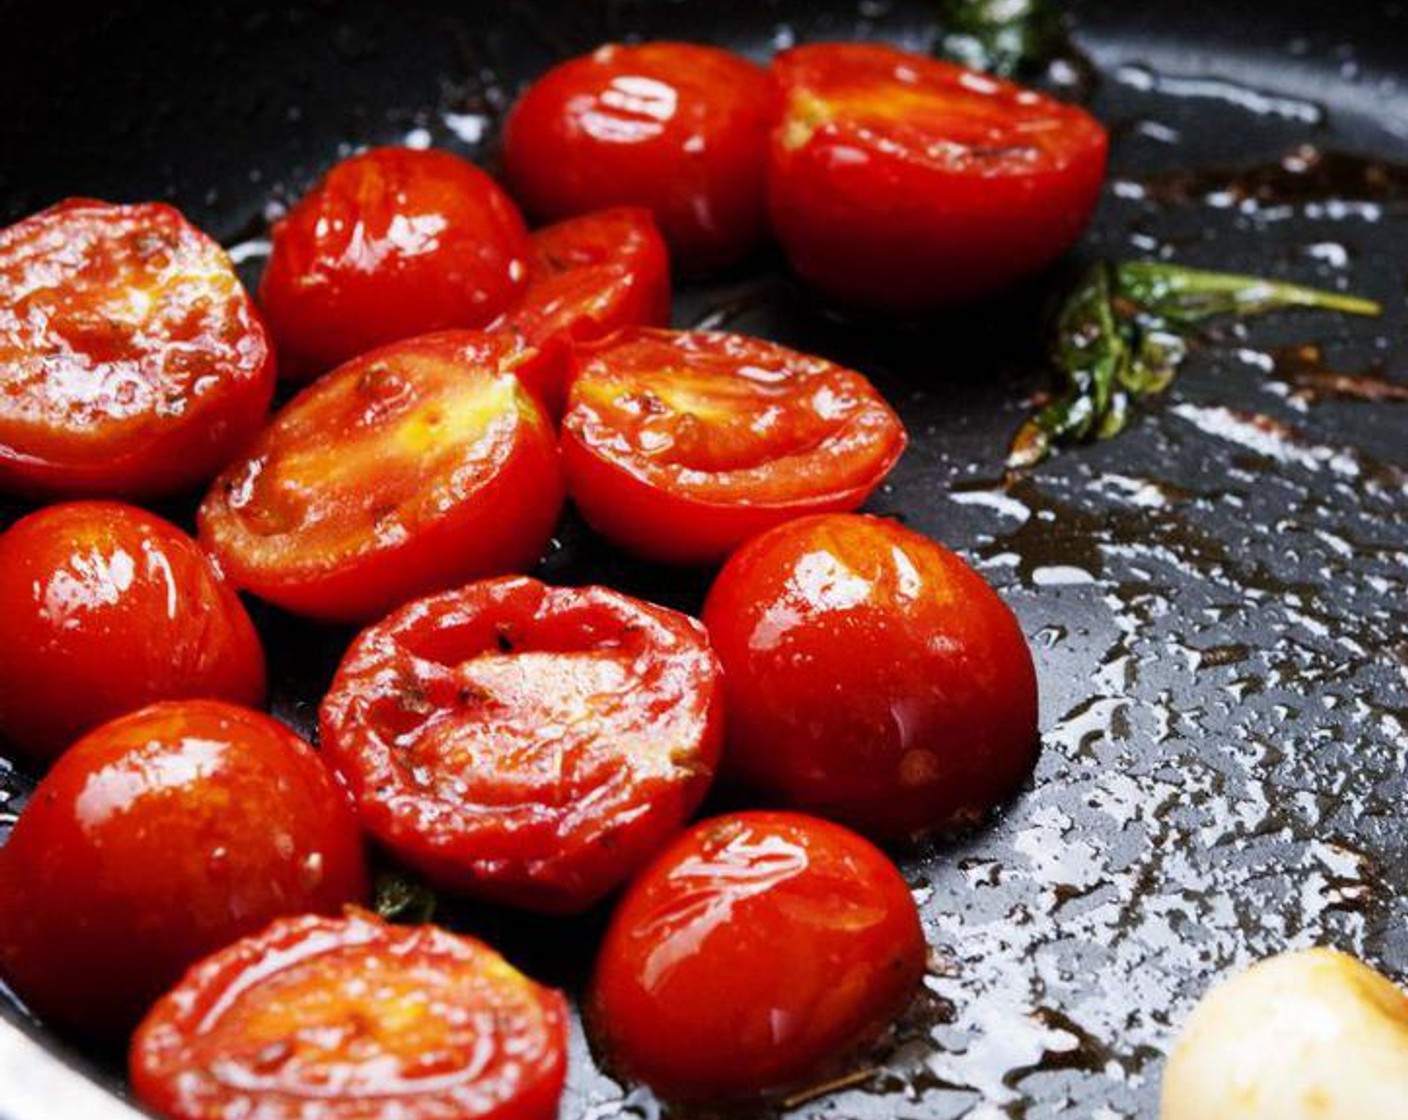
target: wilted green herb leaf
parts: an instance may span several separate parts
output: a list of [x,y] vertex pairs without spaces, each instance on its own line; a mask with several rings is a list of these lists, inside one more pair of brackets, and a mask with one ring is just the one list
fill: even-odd
[[377,874],[374,889],[374,911],[386,921],[408,924],[423,924],[432,920],[437,906],[437,897],[429,888],[399,872],[391,871],[382,871]]
[[1009,78],[1038,69],[1059,49],[1063,41],[1062,19],[1058,6],[1050,0],[942,0],[942,31],[937,51],[941,56],[970,68]]
[[1045,459],[1055,446],[1109,438],[1125,428],[1133,401],[1162,392],[1173,379],[1187,354],[1186,334],[1203,321],[1219,315],[1249,315],[1282,308],[1305,307],[1368,315],[1379,314],[1380,305],[1360,298],[1249,276],[1191,269],[1165,263],[1140,261],[1094,265],[1066,300],[1057,316],[1053,360],[1065,383],[1062,393],[1021,426],[1009,450],[1008,465],[1015,468],[1029,467]]

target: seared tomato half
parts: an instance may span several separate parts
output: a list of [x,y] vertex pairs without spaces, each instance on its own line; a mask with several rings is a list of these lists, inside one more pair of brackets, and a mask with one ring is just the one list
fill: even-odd
[[273,354],[261,321],[222,249],[168,205],[120,205],[70,199],[0,232],[0,489],[31,497],[113,496],[149,499],[180,493],[208,481],[255,433],[267,414],[275,379]]
[[1031,653],[1015,617],[987,583],[957,556],[927,538],[890,521],[855,514],[807,518],[772,530],[739,549],[724,566],[710,592],[703,615],[725,669],[729,709],[727,773],[766,797],[850,824],[872,835],[896,838],[975,823],[1027,778],[1038,754],[1037,686]]
[[341,162],[274,227],[272,252],[260,286],[260,300],[278,345],[283,376],[304,381],[378,346],[438,329],[482,327],[500,314],[521,291],[526,278],[528,249],[526,229],[515,205],[487,173],[448,151],[380,147]]
[[521,300],[492,329],[516,332],[527,346],[552,350],[554,361],[533,367],[544,375],[543,384],[533,386],[554,416],[562,414],[572,345],[597,341],[626,326],[667,326],[672,312],[668,254],[663,239],[648,210],[620,208],[566,220],[533,233],[528,285]]
[[117,503],[83,502],[55,505],[23,518],[0,537],[0,614],[5,632],[0,644],[0,738],[37,762],[49,761],[82,733],[109,719],[162,699],[221,698],[249,705],[261,704],[265,690],[264,658],[258,637],[240,601],[201,548],[174,526],[143,510]]
[[368,888],[360,835],[347,795],[311,748],[266,715],[212,700],[159,703],[101,726],[68,750],[39,784],[0,855],[0,974],[40,1018],[77,1035],[114,1039],[126,1034],[155,999],[199,958],[285,914],[336,913],[346,903],[363,901]]
[[551,221],[616,206],[638,206],[652,210],[679,264],[694,271],[735,263],[763,244],[767,231],[765,177],[773,95],[765,71],[741,57],[713,47],[687,43],[655,42],[634,45],[610,44],[559,65],[532,84],[512,110],[505,131],[505,164],[516,194],[533,217]]
[[531,382],[533,364],[548,359],[504,335],[446,332],[390,345],[350,362],[304,390],[212,488],[200,511],[200,533],[236,584],[294,613],[335,621],[367,621],[412,598],[478,577],[528,568],[539,559],[556,521],[563,495],[555,432],[518,375]]
[[907,438],[900,420],[861,374],[765,341],[726,334],[635,329],[579,351],[562,432],[564,461],[573,499],[590,525],[634,555],[675,563],[707,563],[721,559],[741,541],[782,521],[813,512],[855,509],[877,487],[902,453]]
[[322,751],[353,791],[363,823],[389,849],[444,888],[551,913],[581,910],[624,881],[683,826],[710,784],[723,734],[719,668],[699,622],[603,588],[555,588],[521,576],[484,582],[409,605],[363,633],[351,647],[322,706]]
[[797,273],[821,292],[845,304],[899,314],[918,314],[985,295],[1046,266],[1079,238],[1095,208],[1106,168],[1107,136],[1101,124],[1084,111],[1018,86],[920,55],[876,44],[820,44],[783,51],[772,64],[782,115],[773,135],[769,188],[773,227]]
[[398,928],[355,910],[342,918],[297,917],[279,921],[201,962],[151,1011],[132,1040],[129,1072],[136,1097],[156,1113],[174,1120],[383,1120],[555,1120],[565,1076],[568,1014],[563,996],[526,978],[484,943],[432,927]]
[[599,1050],[612,1068],[648,1084],[668,1100],[690,1103],[727,1103],[809,1087],[844,1072],[859,1049],[874,1041],[914,998],[926,964],[927,950],[915,903],[898,869],[870,843],[841,827],[797,814],[750,812],[703,821],[669,847],[631,884],[614,915],[602,946],[589,998],[589,1019]]

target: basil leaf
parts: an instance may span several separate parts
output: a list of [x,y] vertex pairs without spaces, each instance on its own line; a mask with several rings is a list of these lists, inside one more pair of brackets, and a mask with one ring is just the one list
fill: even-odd
[[1011,78],[1041,67],[1057,52],[1064,38],[1060,9],[1050,0],[943,0],[941,7],[942,32],[936,51],[943,57],[972,69],[983,71],[1005,78]]
[[1135,261],[1118,264],[1099,262],[1088,271],[1063,304],[1057,316],[1052,360],[1063,380],[1062,392],[1020,427],[1009,448],[1008,467],[1025,468],[1043,461],[1056,446],[1110,438],[1126,428],[1133,402],[1165,391],[1189,353],[1186,336],[1198,324],[1217,315],[1250,315],[1283,308],[1316,308],[1363,315],[1378,315],[1382,308],[1370,300],[1251,276],[1192,269],[1160,262]]

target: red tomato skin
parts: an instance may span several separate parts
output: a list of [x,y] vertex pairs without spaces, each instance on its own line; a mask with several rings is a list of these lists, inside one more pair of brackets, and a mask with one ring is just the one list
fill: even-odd
[[[246,458],[233,464],[214,484],[198,514],[199,536],[237,586],[294,613],[329,622],[364,624],[411,600],[480,577],[524,570],[537,563],[549,541],[564,501],[564,485],[554,427],[525,387],[536,379],[534,364],[550,359],[539,351],[524,351],[514,339],[454,330],[395,343],[359,357],[319,379],[291,401],[249,450]],[[368,530],[364,546],[352,559],[302,564],[285,563],[276,555],[262,560],[251,543],[257,535],[239,528],[233,509],[244,480],[259,473],[286,440],[282,432],[296,425],[316,427],[319,403],[348,385],[359,385],[382,369],[403,370],[407,355],[417,360],[463,365],[465,378],[514,376],[524,387],[515,396],[510,415],[500,416],[488,464],[437,506],[435,518],[388,541]],[[375,426],[378,401],[351,419],[353,443],[361,429]],[[339,516],[365,516],[375,497],[360,494],[358,507]],[[369,493],[377,479],[366,479]]]
[[[344,658],[320,712],[322,752],[350,787],[365,829],[398,858],[444,889],[543,913],[580,913],[617,887],[683,827],[706,793],[719,758],[724,726],[722,680],[702,625],[687,616],[600,587],[554,588],[523,576],[481,582],[408,605],[359,635]],[[425,747],[437,733],[463,743],[477,726],[475,760],[455,767],[455,798],[413,781],[412,772],[434,768],[440,760]],[[533,693],[588,672],[592,658],[621,666],[619,682],[570,690],[563,704],[534,703]],[[591,716],[580,748],[572,738],[577,697],[609,715]],[[537,737],[544,725],[560,728],[551,741]]]
[[273,227],[273,248],[258,294],[279,348],[283,377],[302,383],[367,351],[398,340],[450,328],[476,328],[491,322],[521,293],[526,275],[527,231],[514,203],[485,172],[450,152],[389,147],[373,149],[340,162]]
[[[556,1120],[566,1074],[569,1012],[563,995],[527,979],[481,942],[430,926],[395,927],[354,908],[341,918],[287,917],[201,961],[149,1012],[130,1043],[129,1070],[135,1096],[160,1116],[178,1120],[379,1120],[391,1115],[405,1120]],[[380,980],[393,1021],[383,1021],[372,976]],[[300,981],[314,998],[298,990],[308,1007],[291,1003],[288,988]]]
[[913,999],[926,967],[927,948],[914,900],[895,865],[863,838],[829,822],[792,813],[746,812],[700,822],[668,848],[632,883],[611,919],[589,993],[588,1019],[600,1051],[612,1068],[646,1083],[667,1100],[688,1104],[728,1104],[807,1087],[841,1071],[845,1062],[882,1033]]
[[704,271],[737,263],[759,248],[767,238],[765,177],[773,95],[765,71],[737,55],[700,44],[654,42],[637,45],[611,44],[558,65],[530,86],[511,111],[505,130],[505,165],[509,180],[528,211],[540,220],[553,221],[616,206],[641,206],[653,211],[679,265],[689,271]]
[[[860,374],[843,371],[873,403],[868,441],[876,450],[869,470],[850,484],[836,484],[823,479],[805,492],[783,498],[750,498],[742,494],[715,501],[663,485],[604,449],[615,442],[615,437],[593,435],[594,422],[579,393],[569,392],[568,411],[560,432],[564,468],[572,501],[593,529],[633,556],[671,565],[707,565],[721,562],[742,542],[788,520],[812,514],[851,511],[862,505],[888,474],[903,452],[908,440],[901,422]],[[706,349],[712,346],[708,333],[625,330],[593,347],[579,347],[574,354],[573,386],[593,363],[612,364],[613,353],[650,340],[703,340]],[[779,361],[812,359],[766,342],[718,334],[719,345],[737,341]]]
[[263,703],[266,687],[263,649],[243,605],[201,548],[176,527],[136,507],[106,502],[76,502],[47,507],[20,520],[0,537],[0,618],[5,619],[5,639],[0,645],[0,738],[34,762],[48,763],[81,734],[113,718],[160,700],[214,697],[253,707]]
[[[817,125],[799,147],[795,113],[785,110],[773,137],[768,189],[773,228],[797,274],[820,293],[846,306],[892,314],[919,315],[989,295],[1047,266],[1080,238],[1097,204],[1106,169],[1108,141],[1104,128],[1084,111],[954,65],[880,45],[820,44],[784,51],[774,61],[773,75],[781,105],[801,95],[825,106],[830,95],[846,92],[879,98],[905,88],[896,73],[915,74],[920,87],[991,104],[983,110],[1001,114],[1024,100],[1023,112],[1040,114],[1065,136],[1059,156],[1045,154],[1021,163],[999,154],[952,167],[933,162],[911,142],[884,142],[873,128],[847,120],[841,107],[833,119]],[[968,154],[986,143],[995,147],[1026,142],[1017,138],[965,144]],[[943,125],[934,138],[944,140],[943,128],[969,129],[961,116],[955,125]],[[995,92],[985,96],[965,87],[975,84]]]
[[1029,647],[1013,614],[984,580],[958,557],[927,538],[890,521],[858,514],[798,520],[752,540],[728,560],[710,591],[703,615],[725,668],[730,712],[724,772],[767,798],[847,824],[875,837],[897,838],[972,824],[1014,791],[1031,772],[1039,750],[1036,676]]
[[62,755],[36,789],[0,855],[0,905],[7,918],[0,930],[0,971],[19,996],[44,1020],[74,1035],[111,1040],[127,1032],[150,1003],[195,960],[285,913],[336,913],[345,903],[365,900],[368,887],[360,834],[344,791],[311,748],[268,716],[223,702],[199,700],[155,704],[97,728]]
[[[0,376],[9,391],[0,398],[0,490],[37,500],[84,497],[154,499],[183,493],[208,480],[256,433],[267,415],[275,383],[274,355],[263,322],[221,248],[170,206],[156,203],[121,205],[71,198],[0,231]],[[131,295],[136,291],[150,298],[145,311]]]
[[622,207],[567,219],[533,233],[527,287],[519,303],[499,319],[491,329],[517,333],[526,346],[553,352],[551,361],[534,364],[535,383],[529,385],[555,419],[563,414],[573,346],[596,342],[627,326],[668,326],[671,314],[671,290],[668,250],[650,211],[639,208]]

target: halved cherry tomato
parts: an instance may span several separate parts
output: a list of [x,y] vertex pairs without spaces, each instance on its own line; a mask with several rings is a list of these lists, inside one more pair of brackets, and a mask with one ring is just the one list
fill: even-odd
[[199,546],[174,526],[137,508],[114,503],[84,502],[52,506],[22,519],[0,537],[0,613],[5,633],[0,645],[0,738],[37,762],[50,760],[82,733],[114,717],[156,701],[192,697],[222,698],[254,706],[262,703],[265,691],[264,657],[256,633],[240,601]]
[[42,1019],[80,1035],[116,1038],[132,1027],[144,1010],[196,960],[282,914],[330,912],[366,897],[367,880],[359,830],[345,793],[313,750],[280,724],[262,714],[217,701],[181,701],[154,705],[103,725],[68,750],[40,783],[0,855],[0,973]]
[[200,533],[236,584],[292,612],[335,621],[367,621],[408,600],[473,578],[526,568],[538,560],[556,521],[564,494],[552,426],[517,375],[533,382],[532,365],[547,358],[510,338],[470,332],[446,332],[390,345],[353,360],[306,389],[281,412],[240,462],[233,464],[212,488],[200,511]]
[[737,262],[760,246],[767,232],[765,179],[772,96],[766,73],[751,62],[718,48],[688,43],[656,42],[635,45],[608,45],[557,66],[531,85],[510,113],[504,134],[507,175],[526,209],[541,220],[556,220],[615,206],[640,206],[652,210],[679,263],[690,270],[709,269]]
[[602,588],[554,588],[523,576],[483,582],[409,605],[363,633],[351,647],[321,708],[321,749],[351,788],[364,824],[389,850],[445,888],[550,913],[582,910],[630,876],[685,823],[710,784],[722,737],[721,681],[701,625],[684,615]]
[[1026,89],[940,61],[877,44],[816,44],[782,52],[772,64],[783,116],[773,135],[769,188],[773,227],[797,273],[820,291],[848,305],[913,315],[990,293],[1047,265],[1079,238],[1096,205],[1106,166],[1107,132],[1089,114]]
[[568,1014],[563,996],[528,979],[482,942],[431,927],[397,927],[355,910],[340,919],[306,917],[283,919],[201,962],[150,1012],[131,1042],[130,1071],[134,1093],[147,1107],[170,1120],[502,1120],[555,1120],[565,1078]]
[[274,227],[272,253],[260,284],[260,300],[278,345],[283,376],[304,381],[378,346],[435,330],[483,327],[501,313],[521,292],[526,276],[527,233],[515,205],[487,173],[447,151],[378,148],[342,161]]
[[63,202],[0,232],[0,489],[39,498],[98,495],[149,498],[172,495],[207,481],[254,435],[267,414],[275,379],[273,355],[262,323],[223,251],[169,205],[119,205],[77,199]]
[[841,827],[797,814],[750,812],[703,821],[669,847],[632,883],[614,915],[600,953],[587,1008],[596,1040],[607,1062],[627,1076],[645,1082],[670,1101],[722,1104],[808,1086],[840,1072],[845,1062],[881,1034],[914,997],[925,968],[927,951],[914,900],[899,872],[877,848]]
[[738,550],[723,567],[709,595],[703,615],[725,668],[730,712],[725,769],[733,778],[773,799],[850,824],[872,835],[895,837],[970,824],[1012,792],[1030,772],[1038,753],[1037,688],[1031,653],[1014,615],[984,580],[955,555],[920,534],[885,520],[853,514],[801,519],[766,533]]
[[562,430],[564,462],[573,499],[588,522],[611,541],[640,556],[679,564],[717,561],[747,537],[793,517],[822,511],[855,509],[877,487],[903,451],[907,437],[899,419],[862,375],[768,342],[726,334],[629,329],[579,353]]
[[522,300],[491,329],[515,331],[527,346],[556,350],[555,361],[534,367],[552,376],[540,385],[531,385],[555,417],[563,411],[571,345],[598,341],[624,326],[667,326],[672,312],[668,252],[649,210],[620,208],[566,220],[533,233],[528,285]]

